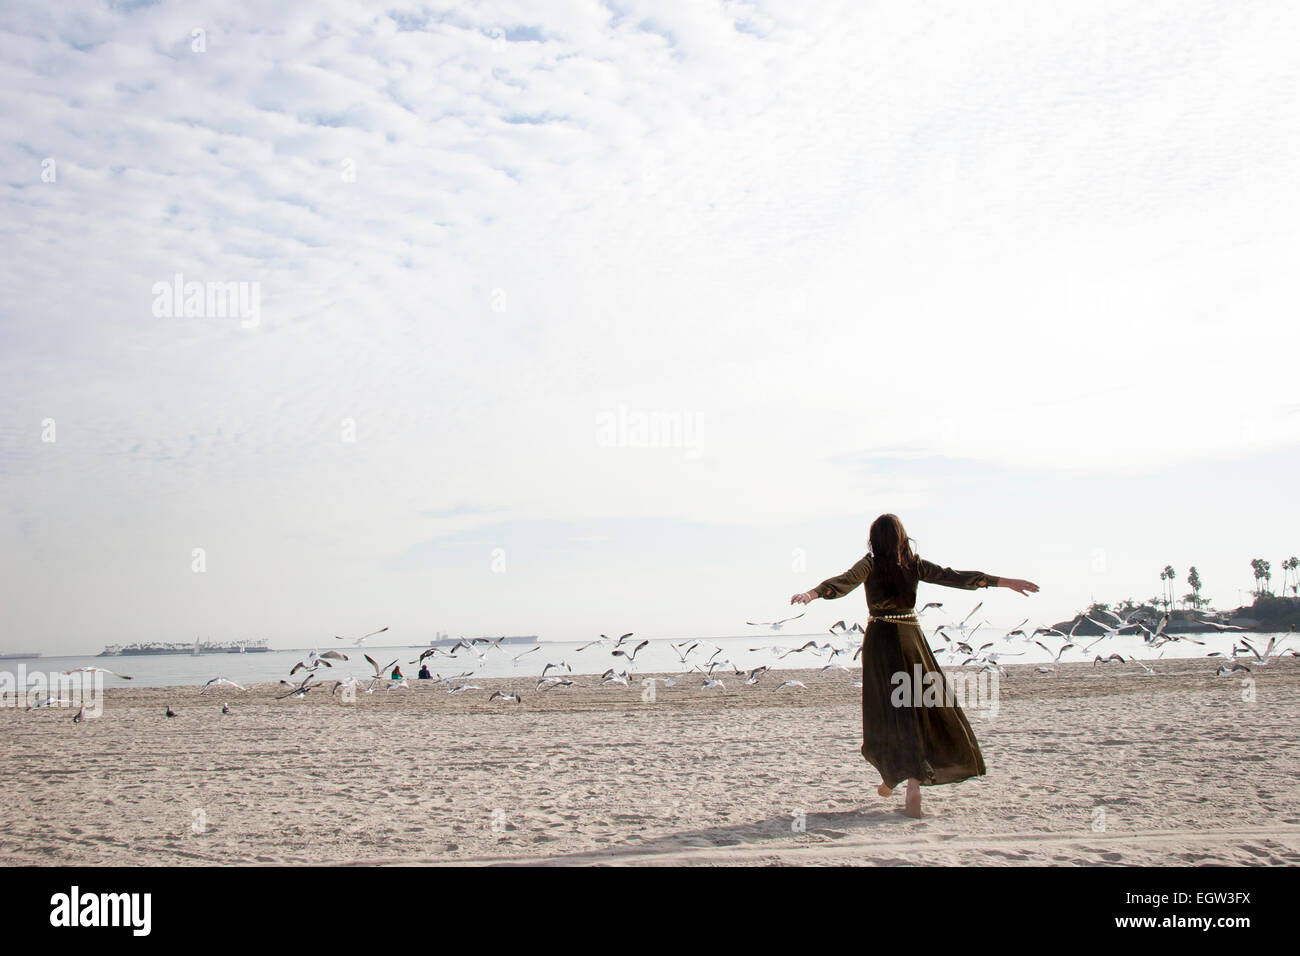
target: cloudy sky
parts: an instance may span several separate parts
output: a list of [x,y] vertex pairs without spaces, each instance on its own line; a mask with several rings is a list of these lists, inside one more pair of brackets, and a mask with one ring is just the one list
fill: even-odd
[[[1215,604],[1235,607],[1257,556],[1279,564],[1300,549],[1294,494],[1300,467],[1300,400],[1295,383],[1300,292],[1300,12],[1290,2],[1044,3],[492,2],[468,4],[12,2],[0,6],[3,180],[0,184],[0,650],[93,651],[108,641],[264,638],[295,647],[388,625],[402,643],[444,632],[576,639],[615,629],[662,637],[735,634],[862,555],[870,519],[893,510],[932,561],[1038,581],[1040,595],[987,594],[991,622],[1058,621],[1089,601],[1156,595],[1162,567],[1197,565]],[[866,609],[860,594],[811,609],[812,630]],[[979,597],[929,590],[961,616]],[[244,311],[222,315],[220,291],[242,289]]]

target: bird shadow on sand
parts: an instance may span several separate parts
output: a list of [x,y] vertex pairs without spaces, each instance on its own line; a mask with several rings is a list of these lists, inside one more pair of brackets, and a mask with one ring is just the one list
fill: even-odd
[[917,822],[903,814],[901,802],[882,802],[876,805],[850,810],[840,810],[809,813],[801,819],[793,813],[781,814],[763,820],[684,830],[652,838],[641,838],[635,834],[622,841],[597,848],[549,857],[544,860],[517,861],[523,865],[550,864],[582,864],[617,861],[622,857],[642,857],[705,850],[725,850],[729,848],[757,850],[770,845],[774,851],[806,847],[832,847],[851,836],[886,828],[902,827]]

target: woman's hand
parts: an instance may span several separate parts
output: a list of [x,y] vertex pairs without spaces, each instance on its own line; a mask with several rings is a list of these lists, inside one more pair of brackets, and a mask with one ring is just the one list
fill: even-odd
[[808,604],[819,596],[813,591],[808,591],[793,595],[790,604]]
[[1035,593],[1039,591],[1039,587],[1035,584],[1027,580],[1011,578],[1001,578],[999,581],[999,586],[1008,588],[1014,590],[1023,595],[1031,593]]

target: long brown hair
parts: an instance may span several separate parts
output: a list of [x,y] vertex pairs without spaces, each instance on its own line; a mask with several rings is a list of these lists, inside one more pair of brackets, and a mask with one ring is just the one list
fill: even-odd
[[899,590],[915,581],[917,570],[917,557],[900,519],[895,514],[882,514],[872,523],[869,533],[869,544],[874,563],[873,573],[878,574],[889,591]]

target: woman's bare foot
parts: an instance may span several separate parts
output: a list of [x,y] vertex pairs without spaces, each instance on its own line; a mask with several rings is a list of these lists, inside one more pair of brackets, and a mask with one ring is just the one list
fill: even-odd
[[921,811],[921,800],[920,785],[917,779],[913,778],[908,780],[906,791],[906,795],[904,809],[905,814],[914,818],[921,818],[923,815]]
[[893,790],[882,782],[883,783],[879,785],[877,793],[882,797],[887,798],[893,795]]

